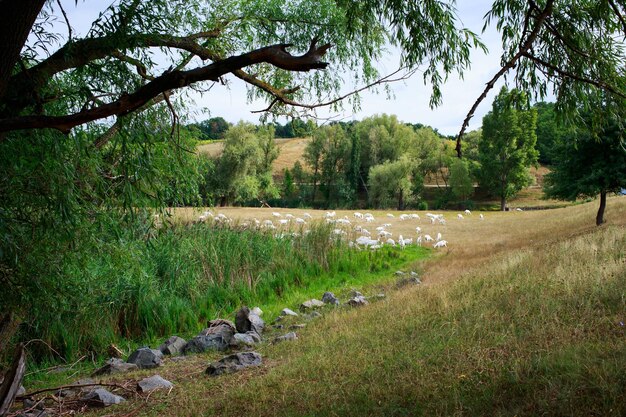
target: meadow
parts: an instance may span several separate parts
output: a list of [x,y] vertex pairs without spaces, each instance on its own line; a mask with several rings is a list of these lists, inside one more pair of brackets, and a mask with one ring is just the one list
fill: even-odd
[[[169,394],[158,393],[94,415],[191,415],[331,415],[352,414],[377,415],[621,415],[625,414],[626,370],[624,335],[626,272],[626,201],[623,196],[609,199],[607,224],[599,228],[593,225],[595,202],[546,211],[484,213],[484,220],[480,220],[478,211],[459,219],[456,212],[445,212],[446,225],[431,225],[420,211],[421,220],[400,220],[398,212],[374,211],[376,223],[391,223],[394,235],[414,236],[416,224],[422,227],[422,234],[442,233],[449,247],[432,251],[433,257],[401,262],[403,268],[419,270],[424,284],[394,291],[392,269],[364,283],[358,288],[385,288],[386,299],[358,309],[335,309],[298,332],[298,341],[274,345],[263,345],[257,350],[265,357],[262,367],[212,379],[203,374],[207,363],[222,356],[217,353],[199,354],[181,362],[168,361],[157,372],[176,385]],[[227,208],[219,211],[241,222],[273,218],[271,209]],[[198,210],[175,209],[173,219],[185,223],[198,217]],[[155,373],[148,370],[104,380],[126,383]],[[275,304],[269,302],[267,312],[266,320],[275,315]],[[304,211],[283,209],[280,214],[304,215]],[[299,302],[322,290],[317,288],[311,293],[301,292]],[[325,211],[308,211],[315,218],[324,219]],[[352,216],[352,211],[337,211],[337,217]],[[296,296],[281,305],[294,307]]]

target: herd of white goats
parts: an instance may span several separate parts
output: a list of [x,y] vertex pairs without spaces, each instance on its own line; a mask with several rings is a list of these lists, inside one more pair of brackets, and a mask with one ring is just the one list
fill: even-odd
[[[415,226],[416,238],[406,238],[401,234],[394,240],[391,223],[386,223],[375,226],[376,218],[370,213],[354,212],[352,221],[348,216],[338,217],[335,211],[328,211],[323,216],[323,220],[336,226],[332,233],[336,236],[341,237],[348,236],[348,231],[352,228],[353,235],[360,234],[355,239],[348,242],[349,246],[359,249],[368,248],[373,250],[378,249],[386,245],[403,249],[407,246],[414,244],[418,246],[432,243],[433,248],[440,248],[447,247],[448,243],[439,231],[434,238],[428,234],[423,234],[420,226]],[[278,212],[272,212],[273,219],[259,220],[255,218],[250,221],[241,223],[242,227],[254,227],[262,229],[279,230],[277,237],[285,236],[284,231],[294,225],[304,228],[314,218],[308,213],[304,213],[302,217],[297,217],[290,213],[282,214]],[[217,223],[231,223],[232,219],[222,213],[215,215],[209,211],[205,211],[197,220],[202,223],[211,220]],[[432,225],[446,225],[446,220],[443,214],[426,213],[425,215]],[[400,221],[421,221],[420,216],[415,213],[410,214],[400,214],[398,217]],[[472,215],[471,210],[465,210],[463,214],[457,214],[458,220],[463,220],[465,215]],[[387,218],[395,218],[395,214],[387,213]],[[484,221],[484,216],[480,213],[479,219]],[[298,232],[291,232],[292,236],[298,236]],[[308,233],[306,229],[301,233]],[[368,228],[372,229],[371,233]]]

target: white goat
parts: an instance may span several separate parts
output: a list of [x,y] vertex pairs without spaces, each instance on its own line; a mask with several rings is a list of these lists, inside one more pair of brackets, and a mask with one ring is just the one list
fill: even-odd
[[436,242],[433,246],[433,248],[438,248],[447,247],[447,241],[443,240]]

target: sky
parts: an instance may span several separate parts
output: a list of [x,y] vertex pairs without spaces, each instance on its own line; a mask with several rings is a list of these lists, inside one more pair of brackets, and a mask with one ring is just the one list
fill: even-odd
[[[434,109],[429,108],[430,87],[424,85],[422,77],[419,72],[406,81],[389,84],[394,96],[389,101],[384,93],[377,94],[365,91],[361,95],[361,110],[354,113],[348,104],[342,113],[331,112],[327,109],[317,109],[318,117],[345,121],[358,120],[380,113],[395,114],[401,121],[426,124],[438,129],[442,134],[453,135],[457,134],[467,113],[474,102],[481,93],[489,79],[500,69],[501,41],[497,32],[492,27],[482,34],[483,17],[490,7],[493,0],[457,0],[458,15],[463,25],[478,34],[489,49],[488,55],[479,50],[473,50],[471,57],[472,66],[461,81],[456,74],[452,74],[443,87],[443,104]],[[192,97],[196,103],[191,109],[192,118],[199,120],[220,116],[232,123],[242,120],[253,122],[259,122],[259,115],[251,112],[267,107],[265,102],[247,102],[246,89],[244,82],[230,75],[229,88],[216,84],[202,96],[193,92]],[[61,0],[74,31],[79,34],[84,34],[100,11],[110,4],[110,0],[95,0],[76,3],[74,0]],[[481,127],[482,117],[490,110],[493,99],[503,84],[502,79],[480,105],[470,123],[468,131]],[[395,71],[398,67],[400,52],[393,49],[377,66],[382,75]],[[63,26],[58,26],[57,30],[63,34]]]

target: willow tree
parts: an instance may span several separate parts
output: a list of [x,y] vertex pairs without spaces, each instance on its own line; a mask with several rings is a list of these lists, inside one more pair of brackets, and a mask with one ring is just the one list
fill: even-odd
[[461,156],[461,142],[466,129],[476,110],[499,79],[509,74],[518,89],[529,92],[532,99],[543,99],[551,92],[556,98],[556,111],[565,119],[578,120],[578,109],[591,103],[591,98],[602,92],[614,100],[626,100],[626,84],[623,79],[626,74],[626,50],[623,45],[626,38],[626,2],[615,0],[494,0],[490,9],[485,16],[485,27],[493,24],[501,35],[503,51],[500,70],[486,81],[486,86],[469,110],[457,137],[457,154]]
[[575,130],[558,139],[554,146],[552,171],[545,176],[544,190],[549,197],[573,201],[579,198],[591,198],[600,197],[599,205],[596,217],[596,225],[599,226],[605,222],[604,216],[608,194],[620,192],[626,188],[626,149],[624,145],[626,138],[624,127],[626,111],[622,111],[608,115],[600,124],[594,122],[592,117],[588,114],[584,122]]

